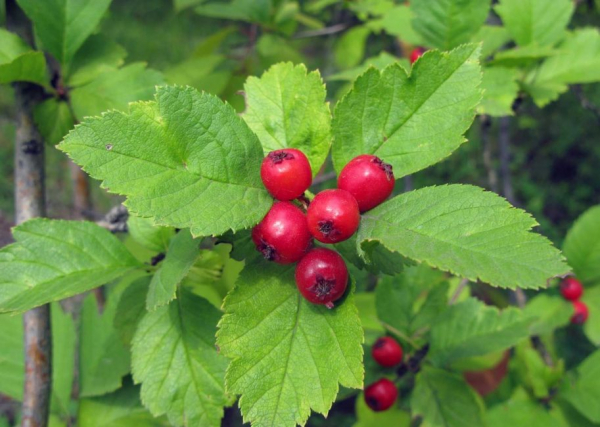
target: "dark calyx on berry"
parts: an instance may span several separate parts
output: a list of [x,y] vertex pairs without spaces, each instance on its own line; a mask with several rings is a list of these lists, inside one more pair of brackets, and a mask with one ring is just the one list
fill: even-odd
[[260,172],[262,181],[265,187],[275,199],[283,201],[289,201],[301,197],[310,186],[312,182],[312,172],[309,161],[300,150],[289,148],[271,151],[264,159],[262,163]]
[[365,212],[377,206],[387,199],[392,194],[395,183],[395,179],[392,166],[386,163],[378,157],[373,155],[359,155],[346,164],[340,173],[338,180],[338,188],[348,191],[356,200],[358,204],[360,212]]
[[394,178],[392,165],[389,164],[384,162],[378,157],[374,157],[371,161],[371,162],[375,163],[378,167],[384,171],[388,179],[389,180],[393,180]]
[[571,323],[576,324],[581,324],[585,323],[588,317],[589,313],[588,309],[586,304],[580,301],[574,301],[572,302],[574,309],[574,313],[571,318]]
[[282,150],[278,150],[280,151],[273,151],[268,154],[268,158],[272,161],[273,164],[277,164],[280,163],[285,160],[289,160],[294,159],[294,155],[288,151]]
[[351,237],[356,231],[360,222],[360,214],[358,205],[355,199],[349,192],[339,189],[323,190],[316,195],[310,204],[307,211],[307,219],[310,232],[316,239],[324,243],[338,243]]
[[333,302],[342,297],[345,292],[347,287],[348,275],[347,268],[343,259],[337,252],[324,248],[315,248],[307,253],[296,266],[295,277],[297,287],[301,294],[310,302],[316,304],[324,305],[328,308],[333,308]]
[[386,378],[383,378],[368,386],[365,390],[364,396],[366,404],[374,411],[383,411],[389,409],[395,402],[398,396],[398,391],[394,383]]

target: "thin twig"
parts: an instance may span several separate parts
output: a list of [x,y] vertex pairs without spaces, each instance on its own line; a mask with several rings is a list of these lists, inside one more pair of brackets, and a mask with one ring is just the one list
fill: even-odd
[[113,233],[122,232],[127,232],[127,220],[129,215],[127,209],[122,205],[117,205],[109,210],[107,214],[100,220],[95,223]]
[[414,348],[417,349],[418,345],[411,339],[403,333],[397,329],[386,323],[382,322],[381,321],[382,326],[393,334],[397,336],[408,343]]
[[450,299],[449,304],[451,305],[455,303],[467,285],[468,285],[469,281],[468,279],[463,278],[459,283],[451,298]]
[[491,121],[490,116],[482,115],[480,119],[481,123],[481,136],[483,147],[483,162],[487,172],[488,182],[491,191],[498,193],[498,176],[496,168],[494,166],[492,159],[492,147],[489,132],[491,125]]
[[510,151],[510,117],[503,117],[499,119],[499,136],[500,158],[500,168],[503,186],[503,195],[510,203],[514,205],[516,204],[512,183],[510,168],[510,162],[511,158]]
[[298,39],[302,38],[306,38],[322,36],[335,34],[345,30],[349,25],[346,23],[336,24],[331,26],[315,30],[309,30],[297,33],[294,38]]
[[335,178],[337,176],[335,172],[327,172],[329,173],[320,174],[315,177],[312,182],[312,185],[318,185]]

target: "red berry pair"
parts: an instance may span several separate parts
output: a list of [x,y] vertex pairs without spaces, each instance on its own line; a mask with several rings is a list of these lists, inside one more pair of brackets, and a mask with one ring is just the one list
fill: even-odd
[[416,47],[418,48],[413,49],[410,54],[410,63],[413,64],[424,54],[426,50],[425,49],[421,47]]
[[572,302],[574,309],[574,313],[571,319],[571,323],[576,324],[583,324],[587,319],[589,314],[587,306],[580,299],[583,293],[583,286],[579,280],[569,277],[564,279],[560,286],[560,292],[565,299]]
[[[365,401],[370,408],[375,411],[383,411],[389,409],[394,403],[398,396],[398,391],[393,382],[385,378],[383,378],[372,384],[365,389]],[[401,347],[396,340],[390,337],[381,337],[372,345],[371,353],[374,360],[383,367],[391,368],[399,364],[402,360],[403,352]]]

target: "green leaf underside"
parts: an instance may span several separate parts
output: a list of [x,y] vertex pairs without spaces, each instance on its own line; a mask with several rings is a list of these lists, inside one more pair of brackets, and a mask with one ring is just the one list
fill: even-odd
[[282,427],[305,423],[312,410],[324,414],[328,412],[338,392],[339,383],[346,387],[359,388],[363,385],[362,343],[363,333],[351,290],[343,301],[339,299],[332,310],[307,302],[298,292],[294,283],[294,268],[261,261],[246,266],[239,277],[235,288],[227,297],[224,304],[225,314],[220,322],[217,342],[223,354],[231,360],[226,376],[226,386],[229,393],[241,395],[239,403],[244,419],[255,427],[268,426]]
[[524,315],[538,318],[530,325],[530,335],[545,335],[551,333],[556,329],[562,327],[567,326],[573,313],[573,307],[571,303],[559,297],[545,294],[540,294],[529,300],[523,311]]
[[146,306],[148,310],[153,310],[160,306],[164,305],[175,298],[177,287],[187,274],[194,263],[200,255],[200,250],[199,248],[200,240],[194,240],[188,229],[182,230],[173,237],[165,258],[161,263],[159,268],[152,278],[148,292]]
[[502,19],[503,23],[518,44],[524,46],[533,43],[541,45],[551,45],[559,41],[564,37],[566,28],[571,18],[574,8],[573,2],[569,0],[501,0],[495,9]]
[[178,292],[178,298],[169,304],[146,314],[140,322],[132,342],[132,370],[135,383],[142,383],[141,400],[154,416],[166,414],[172,424],[177,425],[219,426],[226,400],[224,392],[224,377],[227,360],[215,351],[215,334],[220,312],[204,299],[194,295],[183,288]]
[[459,359],[483,355],[503,350],[515,344],[529,335],[529,326],[532,322],[533,318],[525,317],[521,311],[511,308],[500,311],[496,307],[487,306],[475,299],[470,298],[465,301],[454,305],[449,308],[437,319],[431,330],[431,343],[429,355],[433,363],[439,366],[447,365],[453,361]]
[[148,291],[151,276],[142,276],[133,281],[123,292],[119,300],[114,318],[113,325],[117,330],[122,341],[129,346],[137,328],[138,323],[146,313],[146,298]]
[[17,0],[19,6],[23,9],[34,25],[36,36],[41,41],[43,48],[49,52],[64,66],[68,66],[75,53],[92,33],[108,8],[112,0],[47,0],[43,1],[31,0]]
[[412,22],[415,31],[421,35],[424,45],[445,50],[449,50],[469,41],[476,32],[480,29],[487,17],[490,9],[490,0],[413,0],[409,7],[414,11],[415,17]]
[[567,234],[563,248],[564,253],[577,278],[587,284],[593,284],[600,281],[600,206],[595,206],[586,211],[574,224]]
[[[597,319],[600,319],[600,286],[594,286],[594,287],[586,289],[581,299],[587,306],[589,311],[589,317],[583,326],[584,331],[588,339],[597,346],[600,346],[600,321]],[[571,307],[571,313],[574,311]]]
[[247,110],[243,117],[248,125],[257,135],[263,146],[265,154],[273,150],[284,148],[296,148],[302,151],[310,161],[313,176],[318,173],[329,151],[331,140],[330,130],[331,114],[325,100],[325,87],[318,71],[308,72],[303,64],[295,66],[291,63],[281,63],[272,67],[259,78],[249,77],[244,87],[247,101]]
[[449,155],[465,141],[463,135],[473,121],[475,109],[481,98],[481,92],[478,87],[481,81],[481,72],[478,60],[480,48],[476,45],[464,45],[448,53],[429,51],[415,64],[409,77],[400,65],[392,64],[381,72],[372,68],[368,70],[355,81],[353,88],[336,106],[333,123],[334,142],[332,152],[333,163],[338,172],[354,157],[361,154],[374,154],[393,166],[396,179],[417,171],[438,162]]
[[78,87],[88,83],[104,72],[113,71],[123,65],[127,53],[124,48],[106,36],[99,34],[91,36],[73,58],[73,62],[70,68],[70,73],[66,78],[68,85],[74,87]]
[[263,157],[263,151],[256,137],[230,106],[211,95],[201,94],[194,89],[169,86],[157,88],[156,101],[132,103],[128,114],[112,111],[95,118],[89,118],[70,133],[59,147],[94,178],[103,180],[103,187],[114,193],[126,195],[128,208],[139,216],[152,217],[156,225],[168,225],[180,228],[190,228],[194,236],[219,235],[230,229],[236,230],[253,226],[265,215],[272,202],[260,179],[260,167]]
[[419,415],[423,417],[422,427],[485,427],[482,405],[475,393],[465,382],[461,375],[430,367],[424,367],[416,377],[416,383],[411,400],[411,407],[414,415]]
[[420,189],[396,197],[363,215],[357,238],[358,243],[375,239],[389,249],[412,259],[475,281],[479,279],[494,286],[509,288],[538,288],[544,286],[548,278],[567,273],[569,269],[558,250],[544,237],[530,231],[537,224],[531,216],[522,210],[514,208],[503,198],[477,187],[466,185],[447,185]]
[[148,250],[158,253],[167,251],[170,240],[175,234],[175,229],[172,227],[155,226],[151,219],[130,215],[127,221],[127,226],[130,236],[138,243]]
[[600,376],[600,350],[597,350],[584,360],[578,368],[578,379],[571,387],[566,390],[564,396],[571,404],[591,421],[595,423],[600,423],[600,406],[597,404],[600,399],[600,383],[598,379]]
[[46,73],[46,62],[43,53],[33,51],[29,45],[16,35],[4,29],[0,28],[0,84],[10,83],[16,81],[26,81],[45,85],[48,79]]
[[0,312],[22,312],[46,303],[66,298],[109,282],[139,266],[137,262],[116,237],[106,230],[92,223],[86,222],[39,219],[34,219],[15,227],[12,232],[16,242],[3,248],[0,252]]
[[518,76],[517,71],[513,69],[500,67],[486,67],[484,71],[482,83],[482,89],[484,90],[483,99],[477,111],[481,114],[487,114],[493,116],[502,116],[513,115],[512,105],[518,93],[519,87],[516,81]]
[[541,403],[527,398],[528,399],[520,398],[512,398],[508,401],[490,408],[486,414],[487,427],[525,426],[530,427],[566,427],[551,416],[551,412],[544,408]]
[[53,144],[59,143],[68,132],[73,128],[75,121],[67,102],[60,101],[55,98],[50,98],[37,105],[34,110],[34,119],[36,124],[46,143]]

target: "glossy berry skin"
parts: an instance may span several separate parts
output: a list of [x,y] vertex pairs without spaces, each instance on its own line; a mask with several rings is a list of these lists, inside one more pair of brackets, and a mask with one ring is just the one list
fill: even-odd
[[588,309],[586,304],[580,301],[574,301],[572,302],[574,309],[574,313],[571,319],[571,324],[584,324],[587,319],[589,314]]
[[564,279],[560,286],[560,291],[563,297],[567,300],[571,301],[575,301],[579,299],[583,293],[583,287],[581,283],[576,279],[571,277],[567,277],[569,278]]
[[425,49],[420,47],[416,47],[418,48],[413,49],[410,54],[410,63],[413,64],[425,53]]
[[358,203],[360,212],[365,212],[375,207],[388,198],[394,189],[395,181],[391,165],[385,163],[379,158],[373,155],[359,155],[350,161],[342,170],[338,179],[338,188],[345,190],[352,194]]
[[289,201],[300,197],[310,186],[312,182],[312,173],[309,161],[306,157],[300,150],[289,148],[270,152],[265,158],[261,166],[261,177],[264,185],[269,192],[275,199],[283,201]]
[[252,239],[258,251],[261,252],[264,258],[271,261],[282,264],[287,264],[295,262],[301,259],[308,250],[312,242],[312,238],[309,232],[305,215],[299,208],[290,202],[276,202],[264,218],[252,231]]
[[324,248],[315,248],[307,253],[296,266],[295,275],[296,286],[305,299],[312,303],[317,304],[324,305],[328,308],[333,308],[333,302],[342,297],[347,287],[348,275],[346,264],[340,255],[336,252],[332,250]]
[[364,397],[367,404],[373,411],[384,411],[390,408],[396,400],[398,396],[398,391],[393,382],[385,378],[383,378],[365,388]]
[[374,360],[380,365],[384,367],[392,367],[399,364],[402,360],[403,351],[397,341],[390,337],[381,337],[372,345],[371,353]]
[[356,231],[360,222],[360,214],[358,204],[356,200],[349,192],[339,189],[332,189],[330,190],[325,190],[317,194],[311,202],[307,211],[307,217],[309,230],[314,237],[321,242],[331,244],[343,241],[351,237]]

